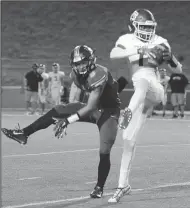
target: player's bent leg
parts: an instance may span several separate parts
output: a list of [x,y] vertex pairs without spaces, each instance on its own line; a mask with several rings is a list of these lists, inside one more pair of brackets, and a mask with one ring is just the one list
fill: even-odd
[[100,149],[99,153],[100,155],[100,159],[98,169],[98,176],[97,183],[94,189],[91,194],[90,193],[91,198],[101,198],[103,194],[103,190],[107,177],[109,173],[111,164],[110,161],[110,152],[113,145],[115,141],[117,133],[118,118],[119,116],[119,108],[117,112],[113,114],[108,111],[103,113],[99,120],[97,124],[100,132]]
[[31,124],[28,126],[22,129],[17,129],[11,130],[4,128],[2,128],[2,132],[8,137],[20,143],[21,144],[26,144],[27,142],[28,137],[32,134],[38,131],[46,128],[55,123],[55,120],[52,118],[66,118],[72,114],[76,112],[81,108],[85,106],[84,105],[83,103],[70,103],[70,104],[63,106],[65,105],[59,105],[54,108],[53,108],[48,112],[39,118]]
[[138,81],[134,82],[135,91],[134,92],[133,96],[131,98],[130,102],[128,106],[128,107],[131,111],[133,115],[134,113],[139,106],[143,103],[144,103],[146,96],[149,86],[149,81],[143,78],[139,79]]
[[131,120],[133,115],[139,106],[145,102],[145,100],[147,93],[149,89],[149,85],[150,85],[148,80],[144,78],[137,79],[139,80],[134,81],[134,85],[135,89],[134,93],[127,108],[123,111],[119,119],[119,128],[121,129],[125,129],[128,125]]

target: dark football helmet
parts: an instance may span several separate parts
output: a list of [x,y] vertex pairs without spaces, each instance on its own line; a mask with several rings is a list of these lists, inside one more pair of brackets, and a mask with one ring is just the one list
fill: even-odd
[[85,45],[78,45],[80,46],[76,46],[71,53],[70,60],[70,64],[72,68],[75,72],[75,73],[79,75],[87,77],[86,76],[95,68],[96,58],[94,52],[91,48]]
[[136,37],[141,40],[145,42],[149,42],[153,37],[155,33],[157,24],[153,15],[149,10],[145,9],[138,9],[134,11],[130,17],[130,22],[128,26],[131,33],[132,31]]

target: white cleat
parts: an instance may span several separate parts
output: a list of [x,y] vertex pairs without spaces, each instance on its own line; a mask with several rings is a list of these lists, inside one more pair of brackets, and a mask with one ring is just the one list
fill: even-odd
[[114,194],[108,201],[108,203],[115,203],[119,202],[121,198],[125,195],[126,195],[130,194],[131,190],[131,186],[129,185],[123,188],[117,188],[116,192]]

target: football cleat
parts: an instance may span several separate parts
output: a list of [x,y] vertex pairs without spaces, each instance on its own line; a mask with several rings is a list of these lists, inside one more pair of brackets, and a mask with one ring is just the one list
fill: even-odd
[[116,203],[120,201],[121,197],[124,197],[122,196],[130,194],[131,190],[131,188],[129,185],[123,188],[117,188],[116,192],[114,194],[108,201],[108,203]]
[[171,118],[178,118],[178,115],[177,114],[173,114],[173,117]]
[[24,130],[18,129],[14,129],[14,130],[3,128],[0,130],[9,138],[16,141],[22,145],[25,145],[27,142],[28,136],[25,135],[23,131]]
[[103,188],[99,187],[100,186],[95,186],[94,190],[91,192],[90,197],[93,198],[101,198],[103,194]]
[[132,113],[130,109],[128,108],[126,109],[122,112],[120,116],[119,121],[118,127],[121,129],[126,129],[126,128],[131,120],[132,118]]

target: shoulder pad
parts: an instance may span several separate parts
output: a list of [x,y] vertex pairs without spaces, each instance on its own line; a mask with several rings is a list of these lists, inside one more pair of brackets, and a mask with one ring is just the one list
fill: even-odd
[[154,45],[156,45],[165,44],[169,49],[170,47],[170,46],[167,40],[167,39],[164,38],[160,36],[156,35],[154,41]]
[[97,68],[89,74],[88,81],[89,89],[92,90],[100,86],[105,84],[107,82],[108,78],[108,69],[100,65],[97,65]]
[[134,34],[127,34],[120,36],[116,42],[115,46],[118,47],[122,47],[120,48],[126,49],[131,42],[133,36],[132,35]]

